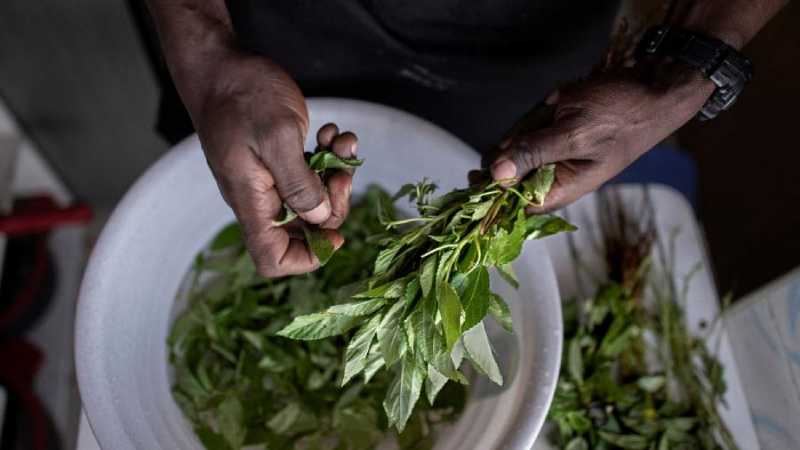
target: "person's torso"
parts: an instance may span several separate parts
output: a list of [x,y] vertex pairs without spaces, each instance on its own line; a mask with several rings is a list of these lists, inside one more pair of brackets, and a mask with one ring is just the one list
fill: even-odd
[[573,1],[497,0],[436,0],[420,1],[398,0],[229,0],[228,5],[238,38],[243,45],[275,60],[296,79],[306,95],[351,97],[380,102],[423,116],[448,129],[479,149],[488,147],[523,113],[537,102],[560,82],[582,75],[601,58],[608,41],[611,23],[618,7],[618,0]]

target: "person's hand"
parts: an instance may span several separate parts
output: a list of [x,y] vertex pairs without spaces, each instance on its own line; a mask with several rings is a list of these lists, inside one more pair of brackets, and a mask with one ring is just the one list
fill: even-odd
[[[231,206],[243,228],[246,244],[260,273],[268,278],[308,272],[318,267],[318,261],[292,224],[282,227],[273,226],[273,221],[279,219],[284,201],[307,223],[319,225],[336,249],[343,244],[343,238],[335,231],[348,214],[352,177],[350,173],[342,171],[329,178],[327,186],[323,186],[320,179],[308,166],[304,158],[304,146],[309,124],[304,97],[295,83],[283,70],[266,58],[235,49],[214,61],[215,69],[203,80],[204,86],[193,91],[204,95],[194,95],[186,103],[196,127],[209,165],[227,203]],[[353,133],[340,133],[335,124],[322,126],[317,135],[318,144],[346,158],[355,156],[357,140]]]
[[556,163],[556,181],[542,208],[531,207],[528,212],[545,212],[560,208],[596,189],[693,117],[713,91],[713,85],[699,74],[676,64],[670,64],[655,75],[646,75],[634,68],[619,69],[613,73],[600,73],[551,94],[545,102],[532,111],[516,124],[499,146],[490,167],[491,175],[495,180],[522,179],[531,171],[546,164]]

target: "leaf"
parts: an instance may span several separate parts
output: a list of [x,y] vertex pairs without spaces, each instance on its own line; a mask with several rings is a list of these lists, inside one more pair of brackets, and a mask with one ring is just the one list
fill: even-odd
[[377,196],[376,206],[377,216],[379,223],[384,226],[388,226],[388,224],[396,220],[396,213],[393,201],[385,192],[380,192]]
[[583,374],[584,370],[580,342],[578,338],[574,338],[569,341],[568,348],[568,368],[571,379],[579,384],[583,383]]
[[243,244],[241,227],[238,222],[233,222],[222,229],[214,238],[210,246],[211,250],[217,251],[237,245]]
[[280,227],[285,225],[295,220],[299,216],[292,208],[285,204],[283,204],[283,212],[280,219],[272,221],[272,226],[276,227]]
[[437,256],[434,254],[424,259],[422,263],[419,278],[423,297],[428,297],[431,292],[434,285],[437,263]]
[[[197,426],[193,429],[206,450],[232,450],[232,448],[226,440],[221,434],[215,432],[210,428],[206,426]],[[238,450],[237,446],[236,450]]]
[[523,187],[525,196],[536,206],[543,206],[545,200],[555,180],[555,164],[547,164],[539,168],[529,177],[521,183]]
[[368,355],[364,370],[364,382],[368,384],[375,374],[385,365],[382,354],[381,349],[379,345],[371,345]]
[[434,355],[430,362],[437,372],[447,378],[462,384],[467,385],[468,381],[464,375],[460,372],[458,370],[454,356],[456,346],[452,352],[448,352],[444,346],[444,343],[440,335],[435,341],[435,348]]
[[346,349],[344,373],[341,385],[342,386],[348,383],[350,379],[363,371],[367,365],[369,349],[375,337],[382,318],[380,315],[376,315],[361,327],[351,339]]
[[507,263],[502,265],[496,266],[496,268],[501,277],[510,285],[517,290],[519,287],[519,282],[511,264]]
[[402,361],[401,368],[390,388],[383,403],[384,409],[386,413],[388,421],[390,427],[395,426],[399,433],[403,431],[416,403],[419,398],[425,374],[419,368],[411,355],[407,354]]
[[666,380],[664,376],[658,375],[648,376],[640,377],[637,381],[637,385],[643,390],[647,392],[652,393],[656,392],[662,388],[665,384]]
[[392,200],[395,201],[407,196],[416,190],[416,185],[411,183],[406,183],[392,196]]
[[396,301],[386,313],[381,322],[377,331],[378,341],[381,349],[384,362],[387,367],[391,367],[395,363],[401,359],[406,352],[407,348],[406,340],[402,322],[404,311],[404,302]]
[[526,224],[526,219],[524,210],[520,209],[514,219],[514,225],[510,232],[503,228],[499,228],[490,239],[487,254],[487,263],[496,266],[501,266],[513,262],[520,254],[525,240]]
[[295,366],[295,361],[293,357],[285,352],[281,348],[274,345],[271,345],[269,349],[265,351],[262,357],[258,362],[257,366],[262,369],[272,372],[278,373],[287,371]]
[[413,278],[406,286],[404,296],[404,300],[407,310],[410,310],[414,303],[420,290],[420,284],[418,278]]
[[383,297],[387,299],[398,298],[402,296],[407,285],[407,278],[403,278],[397,279],[371,289],[370,290],[353,295],[353,298],[370,298]]
[[461,325],[462,307],[457,294],[453,288],[448,282],[443,282],[438,289],[438,307],[442,322],[446,344],[448,351],[452,349],[455,343],[461,335]]
[[489,275],[487,269],[481,266],[468,275],[466,281],[464,291],[461,297],[461,301],[464,311],[464,318],[463,329],[469,329],[481,322],[486,315],[490,306],[489,292]]
[[318,423],[314,414],[304,408],[297,402],[290,403],[271,418],[267,423],[268,428],[278,434],[291,436],[317,429]]
[[619,434],[602,431],[597,431],[600,438],[608,443],[626,450],[643,450],[647,449],[649,444],[647,438],[643,436],[628,434]]
[[578,436],[571,439],[563,450],[590,450],[587,441],[582,437]]
[[438,334],[435,322],[436,312],[436,304],[431,295],[422,299],[417,305],[414,310],[409,316],[407,320],[415,337],[414,338],[415,348],[425,362],[429,362],[434,358],[436,350],[435,344],[437,339],[442,339]]
[[343,158],[330,151],[324,151],[318,152],[311,156],[309,163],[310,168],[315,171],[346,169],[354,168],[362,165],[363,161],[356,158]]
[[258,333],[248,330],[242,330],[240,333],[244,339],[259,351],[263,351],[264,345],[264,336]]
[[[366,450],[373,449],[383,438],[384,434],[378,425],[378,415],[376,409],[369,404],[364,402],[356,402],[346,407],[338,408],[334,411],[333,418],[333,427],[338,435],[346,444],[346,450]],[[320,445],[320,449],[328,448]]]
[[494,356],[489,340],[482,322],[463,333],[463,341],[465,350],[468,357],[473,363],[476,369],[485,375],[492,381],[498,385],[503,386],[503,378]]
[[699,422],[698,418],[692,417],[678,417],[666,421],[666,425],[667,429],[679,432],[686,433],[690,432]]
[[326,312],[320,312],[296,317],[292,322],[287,325],[277,333],[280,336],[300,340],[316,340],[345,333],[360,322],[361,318],[340,314],[334,314]]
[[462,364],[465,352],[463,341],[463,338],[457,341],[452,350],[450,354],[451,355],[451,359],[455,368],[458,369]]
[[549,215],[532,215],[527,217],[525,227],[525,238],[529,240],[538,239],[542,238],[563,232],[568,232],[577,231],[576,227],[560,217]]
[[237,449],[241,447],[244,442],[246,431],[244,420],[244,413],[242,405],[237,397],[227,397],[221,402],[217,408],[217,417],[220,433],[232,448]]
[[362,316],[371,314],[380,309],[385,305],[386,301],[384,298],[373,298],[368,300],[340,304],[329,307],[326,311],[332,314],[338,314],[350,316]]
[[389,247],[385,249],[380,252],[375,260],[374,268],[373,272],[375,275],[383,273],[387,271],[394,260],[398,253],[403,247],[403,243],[399,243]]
[[437,371],[433,365],[428,364],[427,369],[427,377],[425,381],[425,387],[426,395],[430,405],[433,405],[438,394],[448,381],[448,378]]
[[320,266],[324,266],[335,252],[335,249],[333,245],[319,229],[312,229],[305,225],[303,229],[306,241],[309,247],[309,248],[319,261]]
[[513,322],[509,306],[506,303],[500,296],[494,293],[490,293],[489,298],[490,298],[489,313],[508,333],[513,333]]
[[482,202],[477,205],[473,211],[470,220],[477,221],[485,217],[493,205],[495,200],[491,199]]
[[624,328],[624,330],[617,335],[612,337],[610,334],[606,335],[601,345],[600,350],[605,357],[613,357],[624,351],[631,343],[633,338],[639,335],[639,327],[633,323]]

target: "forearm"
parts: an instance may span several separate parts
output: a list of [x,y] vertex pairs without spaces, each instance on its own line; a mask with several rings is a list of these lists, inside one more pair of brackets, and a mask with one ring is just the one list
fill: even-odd
[[739,50],[752,39],[781,8],[787,4],[789,0],[675,0],[667,18],[668,23],[679,26],[717,38]]
[[234,47],[234,36],[230,18],[224,0],[147,0],[148,6],[154,19],[163,49],[165,59],[180,95],[190,112],[197,111],[208,88],[208,80],[214,79],[213,72],[220,58]]

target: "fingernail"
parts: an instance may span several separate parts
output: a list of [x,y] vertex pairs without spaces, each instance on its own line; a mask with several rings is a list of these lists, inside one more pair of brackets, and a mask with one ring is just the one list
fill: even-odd
[[507,159],[503,159],[498,161],[497,161],[491,166],[491,170],[492,176],[495,180],[501,180],[508,179],[516,177],[517,169],[515,164],[511,160]]
[[560,95],[560,91],[556,90],[549,95],[548,96],[545,100],[545,104],[549,106],[551,106],[557,103],[559,99]]
[[350,151],[351,155],[355,157],[357,154],[357,150],[358,146],[357,143],[353,143],[351,146]]
[[331,208],[330,203],[326,198],[323,202],[316,207],[302,214],[303,218],[308,222],[315,224],[321,223],[328,219],[331,213]]

